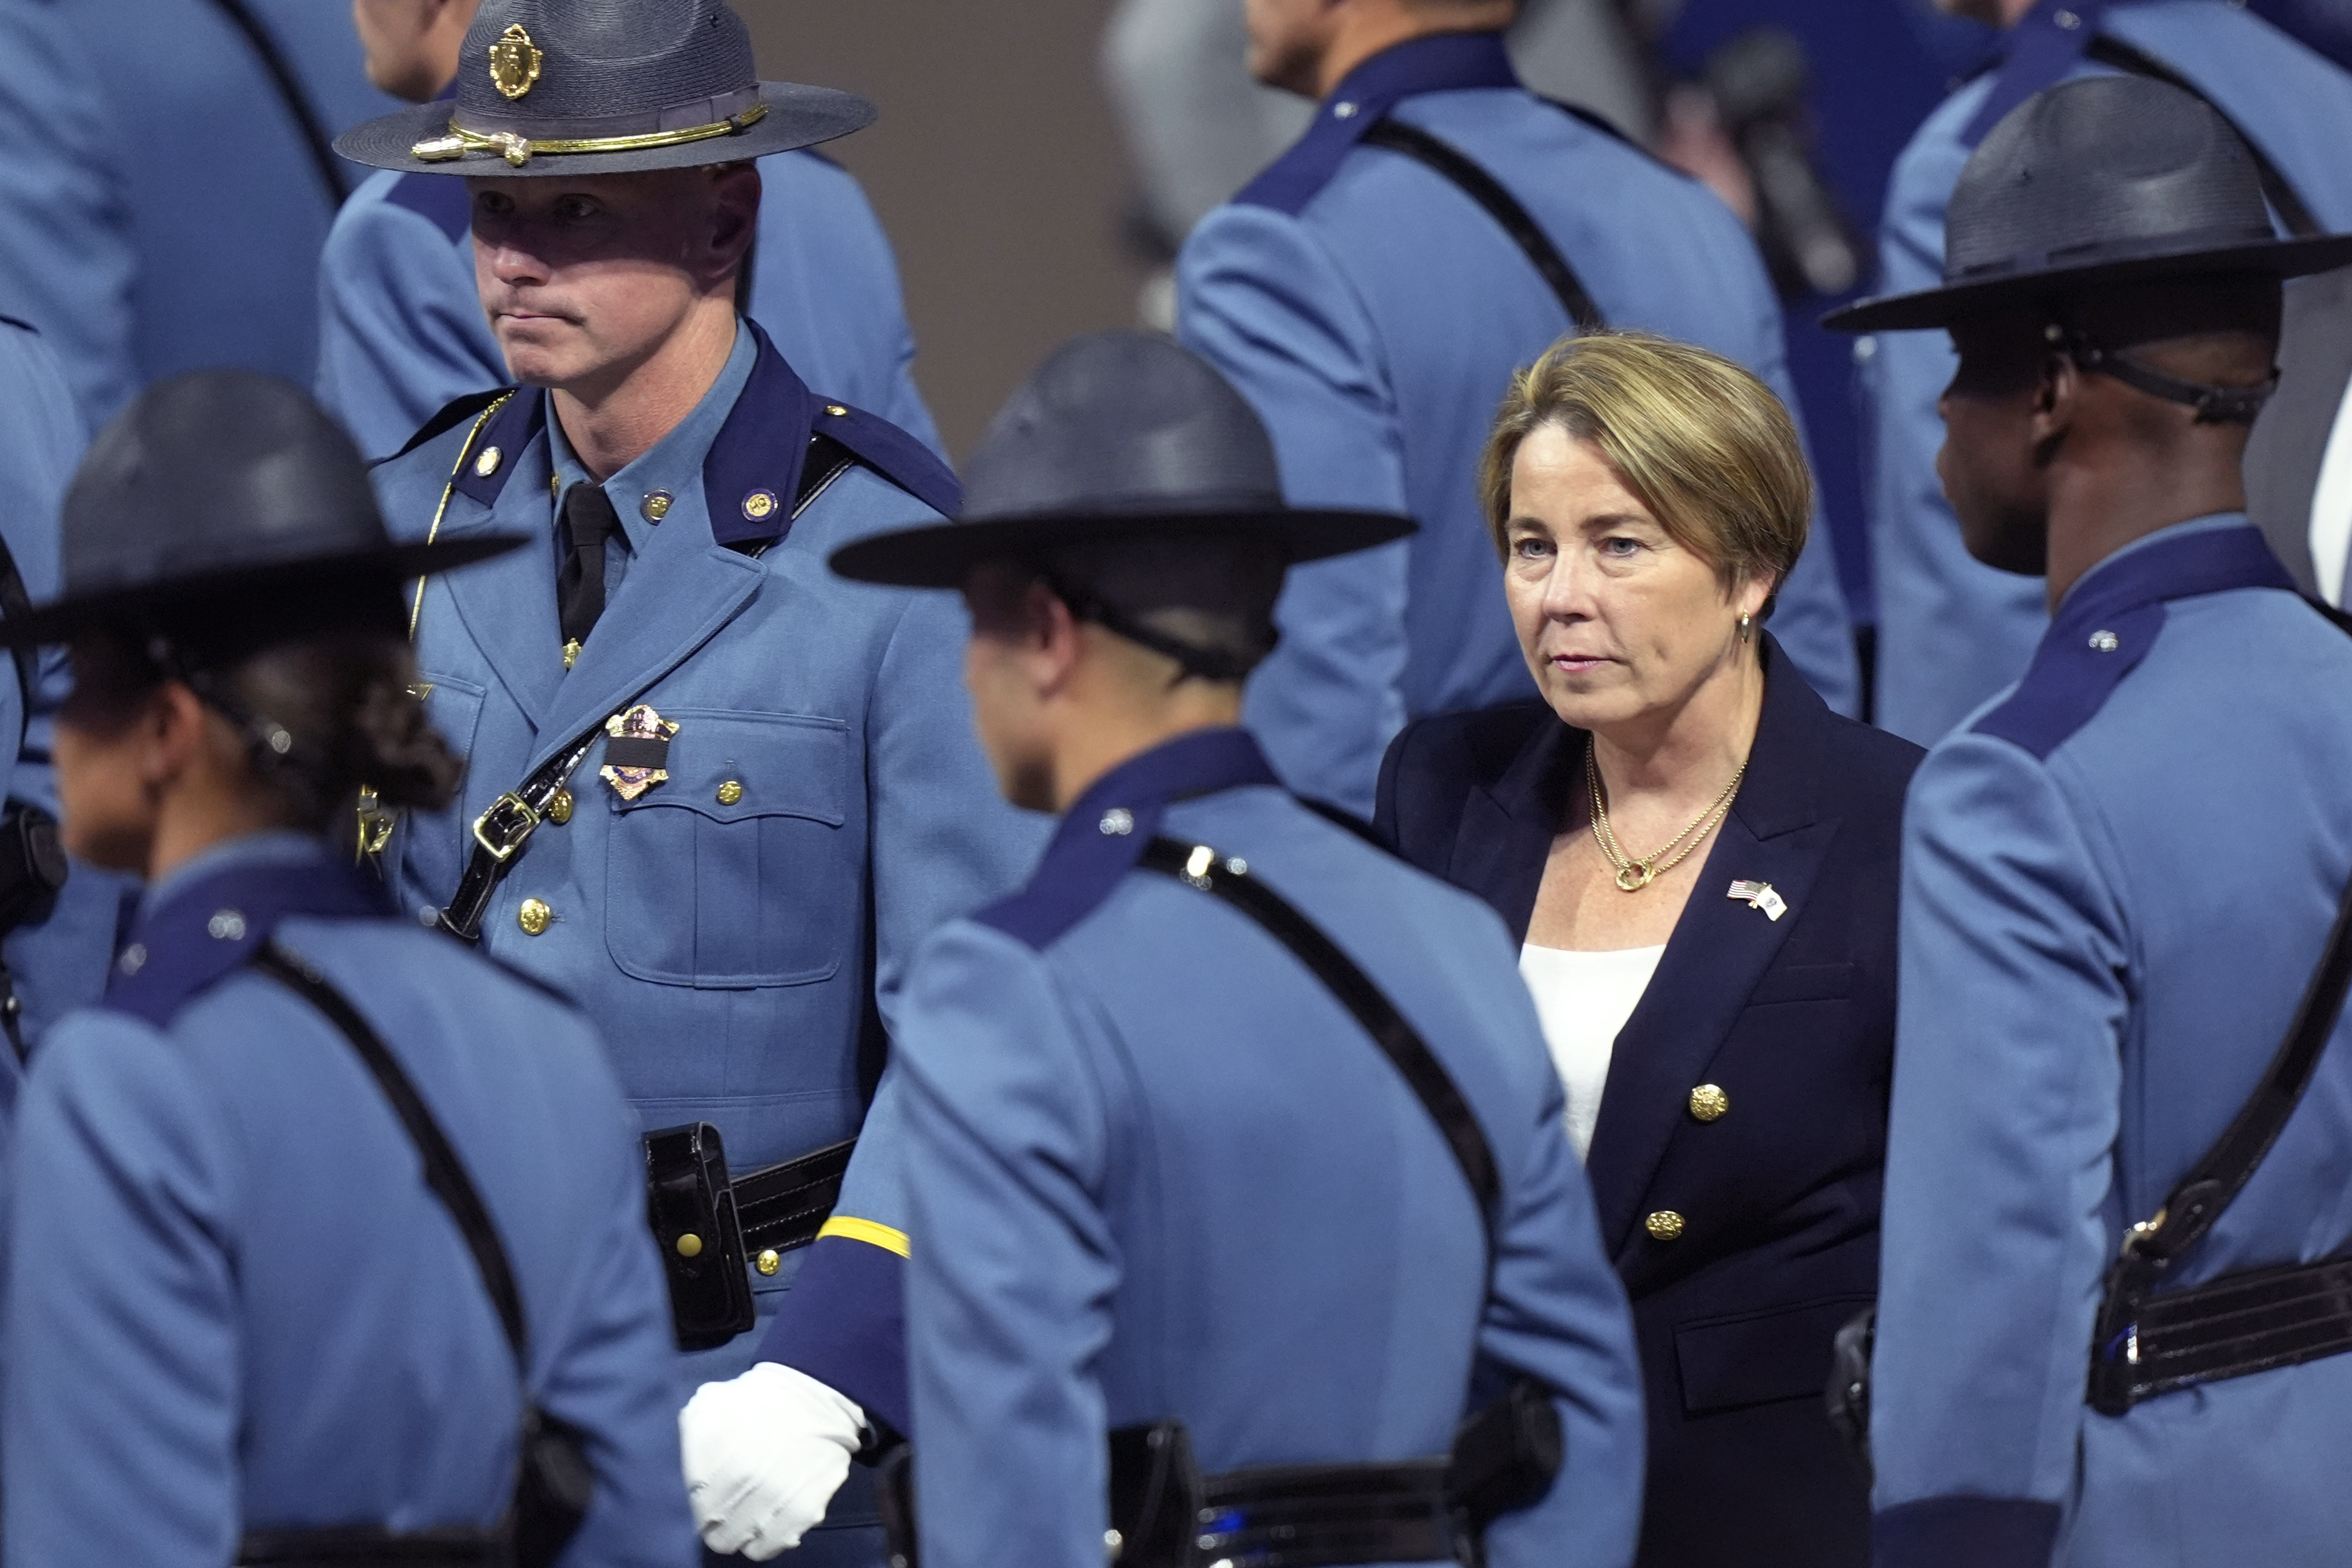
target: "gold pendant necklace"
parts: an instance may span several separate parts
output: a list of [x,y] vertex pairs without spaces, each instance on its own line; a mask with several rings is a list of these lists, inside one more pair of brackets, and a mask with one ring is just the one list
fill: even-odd
[[1615,873],[1614,883],[1622,892],[1635,893],[1650,884],[1659,873],[1671,871],[1701,844],[1727,813],[1748,766],[1744,760],[1720,795],[1706,811],[1665,845],[1644,857],[1626,856],[1612,830],[1591,744],[1587,745],[1586,771],[1591,799],[1592,829],[1597,842]]

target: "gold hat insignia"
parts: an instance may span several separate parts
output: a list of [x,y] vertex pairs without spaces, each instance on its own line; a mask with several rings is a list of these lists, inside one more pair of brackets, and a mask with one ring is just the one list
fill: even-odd
[[513,23],[488,48],[491,79],[498,91],[508,99],[518,99],[526,95],[541,76],[543,55],[521,25]]

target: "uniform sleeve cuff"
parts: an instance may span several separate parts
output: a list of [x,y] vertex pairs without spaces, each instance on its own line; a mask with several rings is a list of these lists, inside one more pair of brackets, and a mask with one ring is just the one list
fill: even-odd
[[2062,1513],[2057,1504],[2030,1500],[1954,1495],[1917,1500],[1876,1511],[1873,1522],[1874,1568],[2050,1568]]
[[852,1232],[851,1223],[836,1218],[811,1247],[758,1355],[800,1371],[856,1401],[872,1419],[905,1435],[910,1427],[905,1353],[903,1257],[893,1248]]

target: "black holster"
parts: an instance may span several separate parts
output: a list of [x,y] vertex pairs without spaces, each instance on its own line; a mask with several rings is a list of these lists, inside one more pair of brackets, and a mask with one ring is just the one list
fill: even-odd
[[651,1133],[645,1137],[649,1223],[657,1241],[668,1284],[676,1340],[680,1350],[698,1350],[723,1344],[754,1325],[755,1312],[723,1145],[717,1128],[705,1122]]
[[[1523,1380],[1459,1427],[1448,1458],[1381,1463],[1275,1467],[1204,1477],[1198,1469],[1184,1425],[1174,1420],[1121,1428],[1108,1434],[1109,1550],[1117,1568],[1206,1568],[1215,1562],[1277,1562],[1287,1568],[1375,1562],[1454,1560],[1474,1565],[1483,1560],[1483,1532],[1497,1517],[1534,1503],[1549,1491],[1565,1457],[1562,1434],[1550,1394],[1534,1380]],[[877,1493],[893,1568],[919,1568],[910,1448],[903,1444],[882,1461]]]

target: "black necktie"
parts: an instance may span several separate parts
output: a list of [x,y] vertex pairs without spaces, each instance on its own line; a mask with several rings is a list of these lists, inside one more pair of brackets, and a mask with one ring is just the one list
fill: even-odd
[[563,524],[568,548],[559,571],[557,586],[560,630],[567,643],[584,643],[605,605],[605,552],[608,539],[619,530],[619,521],[614,507],[600,486],[578,482],[568,490],[563,504]]

